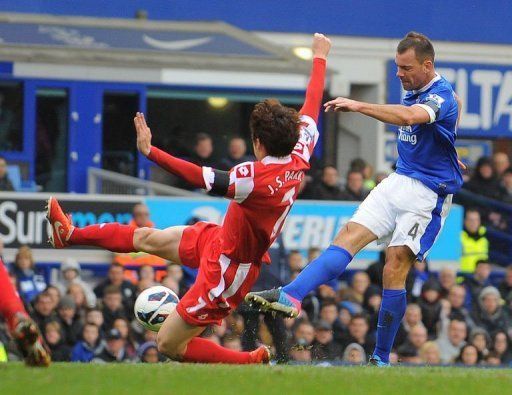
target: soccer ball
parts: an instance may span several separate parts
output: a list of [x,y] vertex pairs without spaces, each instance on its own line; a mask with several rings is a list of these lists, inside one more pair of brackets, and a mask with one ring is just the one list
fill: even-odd
[[136,318],[145,328],[155,332],[159,332],[158,331],[169,314],[175,309],[179,299],[177,295],[169,288],[162,286],[153,286],[143,291],[137,298],[134,307],[134,313]]

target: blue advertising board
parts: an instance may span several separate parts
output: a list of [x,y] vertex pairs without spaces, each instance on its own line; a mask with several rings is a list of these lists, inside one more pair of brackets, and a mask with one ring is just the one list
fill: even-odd
[[[359,205],[355,202],[297,201],[294,205],[283,228],[283,241],[287,249],[297,249],[305,254],[308,248],[315,247],[326,248],[333,239],[343,224],[349,220]],[[176,225],[184,225],[193,218],[216,223],[221,223],[229,202],[223,199],[194,199],[172,198],[146,198],[145,200],[151,213],[151,218],[157,228],[163,228]],[[462,207],[454,206],[445,222],[443,230],[429,256],[430,261],[458,262],[461,254],[461,249],[459,240],[462,223]],[[380,248],[374,243],[358,254],[356,258],[366,261],[377,260]]]
[[[493,65],[485,64],[455,63],[438,62],[435,69],[451,83],[462,102],[462,113],[458,133],[460,138],[478,138],[482,139],[499,138],[512,138],[512,66]],[[388,103],[400,103],[401,95],[404,93],[399,80],[396,76],[396,66],[393,60],[388,63]]]

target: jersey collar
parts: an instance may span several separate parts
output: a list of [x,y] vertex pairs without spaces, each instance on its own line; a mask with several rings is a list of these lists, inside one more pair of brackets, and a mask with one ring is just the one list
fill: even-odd
[[441,79],[441,76],[437,73],[436,73],[434,78],[426,85],[420,89],[418,90],[413,90],[414,95],[415,94],[422,93],[429,89],[433,84]]
[[261,161],[264,165],[273,164],[285,164],[291,162],[291,155],[288,155],[284,157],[280,157],[268,156],[264,157]]

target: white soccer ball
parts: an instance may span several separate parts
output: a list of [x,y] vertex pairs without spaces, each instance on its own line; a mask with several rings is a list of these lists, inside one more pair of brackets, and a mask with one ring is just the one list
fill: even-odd
[[137,298],[134,307],[134,313],[137,320],[146,328],[157,333],[160,328],[167,317],[176,307],[179,301],[178,296],[169,288],[162,286],[153,286],[143,291]]

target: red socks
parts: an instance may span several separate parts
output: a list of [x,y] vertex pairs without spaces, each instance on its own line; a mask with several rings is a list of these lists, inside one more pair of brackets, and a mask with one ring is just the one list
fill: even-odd
[[134,252],[133,237],[135,228],[129,225],[122,225],[118,223],[105,223],[103,224],[87,226],[83,228],[75,228],[72,233],[68,241],[73,245],[82,245],[97,246],[115,252],[123,253]]
[[241,352],[228,349],[218,345],[211,341],[203,338],[195,337],[187,344],[187,348],[183,356],[183,362],[211,363],[240,364],[248,364],[253,362],[249,352]]
[[17,323],[17,315],[22,315],[28,317],[28,315],[21,300],[10,279],[5,266],[0,258],[0,313],[6,320],[11,331],[14,330]]

